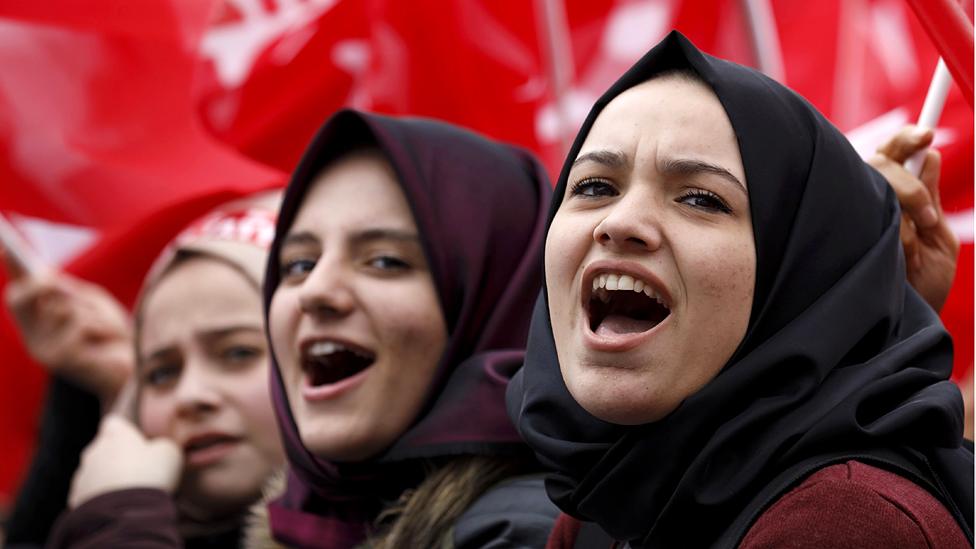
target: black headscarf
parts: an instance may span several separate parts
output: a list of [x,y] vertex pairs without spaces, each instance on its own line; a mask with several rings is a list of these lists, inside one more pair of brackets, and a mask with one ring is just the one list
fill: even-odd
[[[850,458],[892,468],[931,489],[957,516],[972,521],[973,453],[960,447],[963,417],[960,391],[948,380],[952,362],[951,341],[936,315],[907,284],[900,242],[898,202],[883,178],[860,159],[843,135],[802,98],[756,71],[703,54],[678,32],[672,32],[611,87],[592,108],[564,164],[549,215],[550,223],[562,200],[570,168],[597,116],[609,102],[624,91],[668,69],[691,69],[714,91],[728,115],[737,139],[748,184],[757,261],[754,299],[747,332],[737,351],[717,376],[664,419],[639,426],[616,426],[593,417],[573,400],[561,378],[545,293],[534,310],[525,366],[513,380],[508,391],[509,412],[526,441],[555,473],[546,480],[550,497],[569,515],[596,522],[615,538],[640,547],[704,547],[719,543],[774,481],[790,486],[817,467]],[[720,544],[737,545],[740,532]]]
[[382,507],[422,480],[424,473],[422,459],[458,455],[510,455],[528,452],[505,413],[504,396],[508,381],[521,364],[532,302],[539,290],[546,205],[551,191],[544,170],[527,151],[489,140],[459,128],[430,120],[394,118],[348,110],[337,113],[323,126],[306,151],[285,193],[265,278],[265,311],[280,280],[279,249],[311,185],[324,167],[361,146],[376,146],[392,166],[415,219],[446,323],[449,337],[424,408],[406,432],[382,454],[362,463],[334,463],[313,455],[301,442],[276,361],[272,370],[272,392],[289,464],[286,494],[269,507],[272,529],[276,539],[301,547],[351,547],[361,542]]

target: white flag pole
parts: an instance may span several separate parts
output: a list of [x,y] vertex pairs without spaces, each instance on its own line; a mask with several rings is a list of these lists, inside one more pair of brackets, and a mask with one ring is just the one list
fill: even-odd
[[36,252],[17,231],[2,213],[0,213],[0,242],[3,246],[7,255],[17,263],[29,274],[33,276],[41,273],[45,268],[45,264],[41,259]]
[[744,0],[743,2],[752,44],[759,70],[768,76],[781,83],[785,83],[785,70],[775,18],[769,0]]
[[[932,129],[936,127],[941,116],[952,81],[951,76],[942,58],[940,57],[925,99],[917,124],[920,128]],[[905,162],[905,166],[908,171],[917,177],[920,175],[926,152],[926,148],[915,153]]]
[[572,135],[575,130],[572,124],[568,102],[575,71],[571,40],[564,0],[537,0],[535,4],[540,35],[543,39],[543,49],[547,54],[545,58],[555,101],[560,137],[564,153],[568,152],[572,143]]

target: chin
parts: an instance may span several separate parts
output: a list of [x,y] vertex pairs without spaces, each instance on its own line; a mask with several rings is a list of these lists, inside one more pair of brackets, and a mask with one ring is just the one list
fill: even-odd
[[564,374],[564,380],[571,395],[582,408],[595,417],[609,423],[621,425],[639,425],[658,421],[670,413],[677,405],[662,400],[652,388],[634,389],[644,383],[640,378],[636,379],[617,369],[590,369],[583,371],[577,366],[577,371],[570,375]]
[[209,471],[188,480],[182,491],[182,499],[199,513],[203,513],[211,517],[219,517],[239,513],[261,497],[265,477],[251,478],[254,473],[250,471],[244,472],[229,470],[221,471]]
[[223,506],[231,508],[247,505],[259,499],[261,495],[262,483],[249,482],[245,483],[239,480],[236,482],[224,482],[205,487],[205,491],[212,503],[219,507]]
[[300,424],[299,429],[303,445],[313,454],[318,457],[332,461],[343,462],[356,462],[363,461],[378,454],[383,450],[384,446],[367,434],[354,432],[338,432],[312,428],[303,429]]
[[609,401],[605,399],[582,399],[576,398],[577,402],[589,413],[599,419],[613,424],[629,426],[646,424],[655,422],[667,416],[671,409],[663,410],[648,407],[646,401],[613,400]]

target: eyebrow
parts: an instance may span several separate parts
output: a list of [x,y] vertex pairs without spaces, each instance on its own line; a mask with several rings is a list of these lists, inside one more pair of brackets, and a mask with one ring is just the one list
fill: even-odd
[[178,352],[177,346],[171,345],[156,350],[151,353],[144,359],[139,362],[149,362],[161,359],[174,354]]
[[[349,240],[355,245],[381,240],[388,240],[405,242],[410,243],[419,243],[420,239],[418,234],[414,232],[405,230],[390,228],[371,228],[354,233]],[[311,244],[315,245],[320,244],[320,240],[314,233],[303,231],[301,232],[293,233],[286,236],[281,245],[282,248],[291,245]]]
[[284,247],[289,245],[308,244],[316,244],[320,241],[316,236],[309,232],[300,232],[296,233],[291,233],[286,236],[282,242],[281,247]]
[[745,185],[726,168],[697,159],[677,159],[670,158],[664,159],[658,169],[662,174],[669,175],[693,175],[701,173],[714,174],[736,185],[748,196],[748,191]]
[[[195,337],[207,341],[218,340],[229,335],[240,332],[254,332],[263,333],[264,329],[262,325],[258,324],[242,324],[205,330]],[[143,361],[148,362],[169,356],[179,352],[179,345],[173,344],[169,344],[165,346],[155,350],[146,357]]]
[[373,228],[354,233],[350,239],[351,243],[358,244],[371,241],[384,240],[390,240],[411,243],[419,243],[419,235],[414,232],[397,229],[387,228]]
[[629,160],[623,152],[611,150],[598,150],[585,153],[577,157],[572,166],[574,168],[578,165],[587,162],[593,162],[604,165],[611,168],[624,168],[629,166]]
[[[705,161],[694,159],[666,159],[658,169],[662,173],[668,175],[693,175],[699,173],[707,173],[717,175],[736,185],[748,195],[748,190],[742,182],[726,168]],[[605,149],[585,153],[579,156],[573,163],[573,168],[580,164],[587,162],[593,162],[616,169],[629,167],[629,160],[623,152]]]
[[263,333],[263,326],[259,324],[241,324],[205,330],[197,336],[201,339],[208,340],[219,339],[238,332],[259,332]]

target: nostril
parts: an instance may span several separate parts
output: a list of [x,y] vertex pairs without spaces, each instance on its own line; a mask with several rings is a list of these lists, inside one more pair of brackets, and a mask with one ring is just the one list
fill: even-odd
[[[641,238],[632,236],[627,238],[623,241],[627,244],[631,244],[646,248],[648,247],[647,242]],[[597,240],[602,244],[609,244],[614,242],[614,238],[607,232],[603,232],[597,236]],[[621,243],[618,239],[618,245]]]
[[331,315],[337,312],[336,308],[325,302],[319,301],[308,301],[303,303],[301,307],[304,312],[311,315]]
[[207,413],[217,409],[219,407],[217,397],[212,394],[206,394],[198,390],[191,394],[182,394],[177,405],[177,410],[180,415],[189,416],[194,416]]
[[307,296],[300,300],[300,308],[305,314],[324,318],[331,317],[337,317],[345,315],[350,309],[352,305],[348,297],[338,294],[327,295],[323,294],[316,294]]

